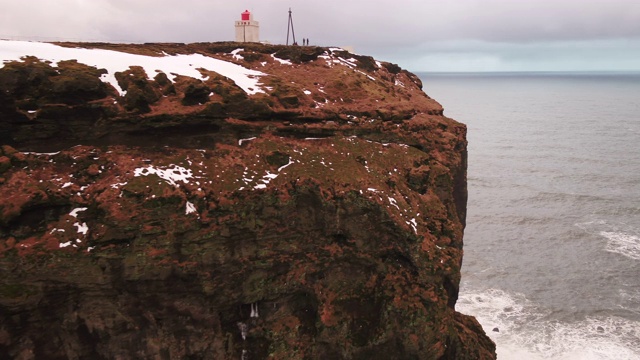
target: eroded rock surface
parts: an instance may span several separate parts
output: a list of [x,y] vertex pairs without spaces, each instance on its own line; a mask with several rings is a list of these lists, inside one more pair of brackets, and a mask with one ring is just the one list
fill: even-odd
[[249,94],[228,78],[202,68],[205,80],[162,73],[150,74],[136,64],[115,75],[120,89],[100,80],[106,71],[73,61],[49,63],[34,57],[6,63],[0,73],[0,177],[0,353],[19,359],[144,358],[267,359],[495,359],[495,347],[474,318],[456,312],[466,205],[466,126],[444,116],[441,106],[425,94],[417,77],[395,65],[336,49],[217,43],[213,44],[60,44],[69,47],[103,48],[150,56],[198,53],[262,72],[260,93]]

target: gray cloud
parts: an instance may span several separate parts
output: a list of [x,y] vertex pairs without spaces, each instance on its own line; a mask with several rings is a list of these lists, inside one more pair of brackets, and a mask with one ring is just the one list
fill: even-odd
[[545,62],[553,63],[554,58],[569,68],[571,51],[562,50],[567,47],[583,57],[574,57],[582,64],[591,58],[594,66],[606,66],[606,54],[598,53],[602,48],[618,57],[611,68],[620,68],[627,58],[637,55],[637,41],[640,37],[640,3],[636,0],[610,0],[606,1],[580,0],[459,0],[447,2],[430,0],[364,1],[249,0],[242,2],[214,0],[45,0],[17,1],[3,0],[0,18],[0,37],[39,40],[69,40],[135,42],[190,42],[230,40],[234,37],[233,22],[245,8],[252,10],[256,19],[261,22],[261,38],[274,43],[284,43],[286,39],[288,8],[292,7],[297,38],[309,37],[314,45],[353,45],[357,52],[373,55],[418,70],[428,70],[426,66],[442,67],[449,59],[456,68],[473,70],[485,67],[512,68],[541,62],[539,51],[547,51]]

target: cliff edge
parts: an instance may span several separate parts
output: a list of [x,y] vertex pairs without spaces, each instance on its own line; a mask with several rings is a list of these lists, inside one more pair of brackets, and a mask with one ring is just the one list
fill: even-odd
[[442,107],[423,92],[419,78],[395,65],[333,48],[227,43],[170,44],[32,43],[0,41],[0,180],[0,353],[18,359],[200,358],[204,359],[495,359],[495,346],[474,318],[456,312],[466,208],[466,126],[444,116]]

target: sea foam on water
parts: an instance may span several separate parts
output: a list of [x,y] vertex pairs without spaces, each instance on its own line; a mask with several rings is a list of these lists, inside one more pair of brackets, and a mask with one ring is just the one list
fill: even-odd
[[620,232],[615,232],[603,231],[599,234],[608,240],[606,248],[607,251],[620,254],[636,260],[640,260],[640,237],[635,235],[628,234]]
[[501,290],[490,289],[483,292],[462,293],[457,303],[456,310],[476,317],[490,337],[496,342],[498,358],[502,360],[541,359],[564,360],[609,360],[640,359],[640,353],[632,349],[640,349],[640,324],[620,317],[587,317],[574,321],[561,321],[550,311],[541,308],[520,294],[511,294]]

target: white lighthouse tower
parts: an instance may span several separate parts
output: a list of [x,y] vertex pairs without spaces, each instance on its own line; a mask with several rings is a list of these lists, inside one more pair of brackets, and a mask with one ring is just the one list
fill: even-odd
[[236,42],[259,42],[259,22],[253,20],[253,15],[246,9],[241,15],[241,20],[235,22],[236,36]]

